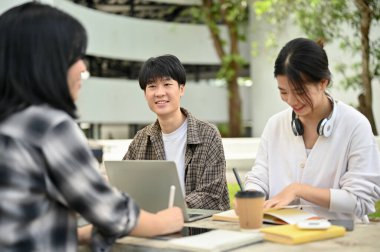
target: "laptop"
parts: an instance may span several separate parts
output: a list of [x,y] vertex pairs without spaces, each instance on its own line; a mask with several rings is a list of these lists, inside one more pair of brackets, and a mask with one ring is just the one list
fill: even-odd
[[168,207],[170,189],[171,185],[175,185],[175,190],[174,205],[182,209],[184,216],[185,222],[190,222],[211,216],[212,214],[220,211],[197,209],[190,209],[186,207],[184,195],[181,188],[178,174],[175,162],[163,160],[124,160],[120,161],[104,161],[106,171],[110,184],[119,190],[128,193],[137,203],[144,210],[155,213]]

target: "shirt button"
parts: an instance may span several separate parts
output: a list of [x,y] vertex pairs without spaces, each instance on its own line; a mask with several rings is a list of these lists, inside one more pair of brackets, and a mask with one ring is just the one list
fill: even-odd
[[304,168],[305,167],[305,163],[301,162],[303,163],[300,163],[300,168]]

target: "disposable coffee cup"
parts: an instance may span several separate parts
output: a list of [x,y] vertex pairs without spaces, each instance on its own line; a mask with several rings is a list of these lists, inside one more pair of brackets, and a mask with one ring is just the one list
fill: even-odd
[[265,197],[263,193],[259,191],[238,191],[235,196],[236,201],[238,206],[236,212],[239,217],[239,222],[241,230],[251,230],[260,228],[262,226],[263,216],[264,201]]

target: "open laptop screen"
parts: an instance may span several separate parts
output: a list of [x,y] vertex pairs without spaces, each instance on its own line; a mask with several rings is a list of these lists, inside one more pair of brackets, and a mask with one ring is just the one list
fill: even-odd
[[[105,168],[111,185],[115,187],[119,190],[128,193],[137,203],[144,210],[155,213],[168,207],[170,188],[172,184],[176,188],[174,201],[174,205],[182,209],[185,217],[185,221],[193,221],[193,220],[207,217],[211,215],[210,213],[202,213],[202,211],[194,211],[186,208],[184,194],[181,189],[178,175],[175,163],[173,161],[159,160],[124,160],[120,161],[105,161]],[[189,213],[192,215],[190,219]]]

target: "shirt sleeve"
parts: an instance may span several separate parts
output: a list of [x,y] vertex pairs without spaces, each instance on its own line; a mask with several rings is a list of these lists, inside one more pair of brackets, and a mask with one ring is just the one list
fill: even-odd
[[127,194],[119,192],[110,187],[100,174],[97,162],[88,147],[85,137],[75,122],[70,120],[65,120],[53,126],[45,135],[43,141],[42,150],[47,162],[46,179],[50,195],[52,197],[63,204],[70,209],[72,209],[80,214],[95,227],[94,240],[100,240],[112,242],[122,235],[126,235],[136,226],[139,215],[139,208],[136,204]]
[[360,123],[353,133],[348,150],[348,157],[347,170],[343,174],[339,182],[340,189],[330,190],[331,195],[330,204],[330,210],[340,212],[353,213],[360,218],[370,213],[375,212],[375,202],[380,199],[380,155],[376,141],[372,134],[372,131],[368,123]]
[[[130,144],[126,153],[123,158],[123,160],[134,160],[138,159],[138,153],[141,153],[141,149],[144,148],[145,150],[145,144],[141,144],[143,143],[141,142],[145,140],[144,135],[142,130],[141,130],[137,132],[137,133]],[[145,152],[146,151],[142,152],[145,153]],[[140,147],[140,151],[139,149]]]
[[135,154],[136,150],[135,145],[136,147],[136,143],[135,139],[133,139],[129,146],[127,151],[123,157],[122,161],[123,160],[134,160],[136,155]]
[[254,165],[251,170],[246,174],[245,179],[245,190],[255,190],[263,192],[268,199],[269,195],[269,182],[268,159],[268,143],[266,134],[268,134],[268,127],[266,127],[261,137],[259,146]]
[[[218,132],[215,128],[211,128],[213,133],[209,135],[208,143],[206,147],[200,147],[207,152],[200,155],[193,155],[194,160],[196,156],[204,161],[200,162],[193,162],[190,164],[188,169],[192,170],[189,179],[195,183],[195,189],[186,195],[186,202],[189,208],[194,208],[205,209],[226,210],[230,208],[229,202],[229,198],[226,180],[226,166],[223,146],[221,138]],[[196,178],[199,174],[201,178]]]

